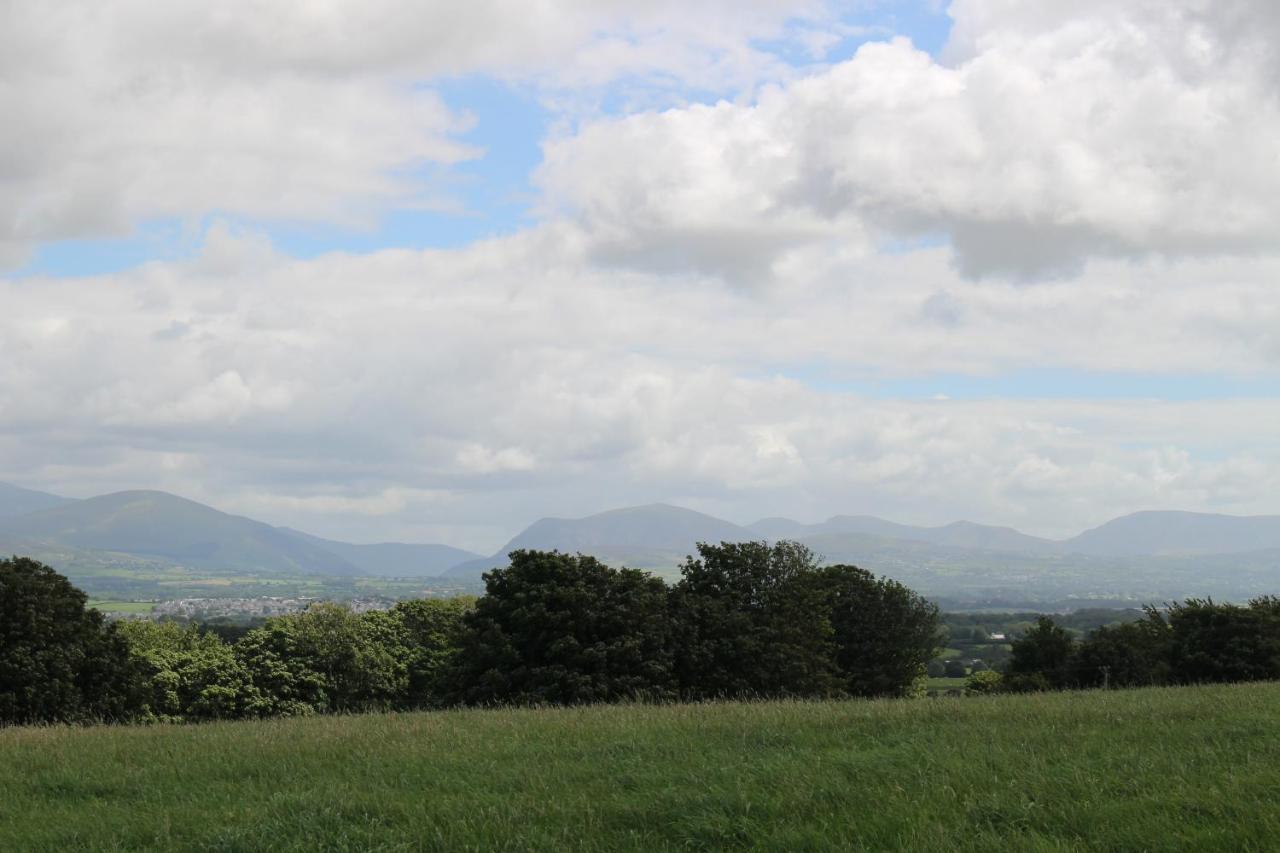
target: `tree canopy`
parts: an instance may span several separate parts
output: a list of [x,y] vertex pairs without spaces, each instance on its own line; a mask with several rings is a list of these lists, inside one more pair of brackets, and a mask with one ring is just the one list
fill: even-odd
[[125,639],[94,610],[86,609],[86,596],[50,567],[29,558],[0,559],[0,724],[120,719],[134,714],[138,700],[138,682]]
[[456,698],[466,703],[577,704],[631,698],[661,699],[674,696],[676,684],[672,663],[672,625],[664,582],[638,570],[612,568],[589,556],[525,550],[512,551],[509,566],[485,574],[486,592],[466,616],[464,637],[455,674]]

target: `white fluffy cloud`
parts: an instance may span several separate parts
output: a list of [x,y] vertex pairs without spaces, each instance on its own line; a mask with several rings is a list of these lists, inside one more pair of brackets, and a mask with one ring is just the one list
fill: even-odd
[[[79,495],[129,487],[158,487],[333,537],[440,540],[487,550],[533,518],[667,499],[734,517],[872,512],[911,521],[982,520],[1065,534],[1129,510],[1158,507],[1273,513],[1280,480],[1280,407],[1259,393],[1280,379],[1280,191],[1277,13],[1263,2],[1016,3],[1011,0],[958,0],[950,46],[937,60],[901,40],[867,45],[848,61],[809,71],[781,66],[760,39],[821,42],[825,3],[406,4],[387,2],[282,4],[248,15],[249,4],[8,3],[0,33],[0,110],[21,133],[0,134],[0,265],[42,241],[122,231],[153,217],[311,218],[359,223],[390,207],[437,202],[430,171],[478,154],[457,141],[469,118],[423,85],[445,76],[483,72],[534,87],[573,115],[618,79],[630,116],[566,122],[545,148],[541,225],[457,250],[285,258],[265,236],[214,225],[196,257],[93,278],[0,278],[0,478]],[[686,86],[738,96],[713,105],[670,104]],[[1185,402],[1152,400],[1180,379],[1202,389]],[[1204,389],[1216,382],[1251,382],[1253,400]],[[992,393],[947,400],[957,374]],[[1124,389],[1129,399],[1088,399],[1096,383]]]
[[10,478],[80,494],[132,486],[159,486],[321,533],[367,538],[440,538],[487,549],[538,515],[590,511],[636,501],[673,499],[746,520],[758,514],[864,511],[939,522],[961,515],[1065,533],[1125,510],[1160,505],[1263,512],[1280,476],[1277,409],[1271,400],[1176,402],[1035,400],[881,399],[880,383],[959,370],[995,375],[1016,366],[1112,373],[1193,375],[1211,365],[1215,375],[1276,376],[1280,365],[1280,307],[1275,262],[1098,264],[1072,284],[1033,288],[962,281],[943,250],[834,262],[802,288],[745,291],[691,276],[676,290],[669,274],[598,269],[576,230],[551,226],[457,251],[380,253],[296,261],[269,254],[254,237],[215,229],[204,256],[101,278],[7,281],[0,327],[0,467]]
[[198,218],[212,211],[252,217],[371,225],[386,208],[446,203],[423,172],[480,154],[456,140],[470,120],[428,88],[436,80],[479,72],[524,81],[553,92],[578,92],[628,77],[640,85],[733,91],[780,73],[780,63],[751,40],[786,35],[791,21],[822,19],[824,4],[763,1],[700,3],[547,2],[407,3],[390,0],[284,3],[114,0],[106,2],[20,0],[0,6],[0,113],[9,132],[0,135],[0,268],[16,265],[42,240],[126,235],[138,222],[158,217]]
[[576,216],[595,234],[602,259],[660,267],[677,259],[738,278],[778,263],[795,246],[824,240],[853,244],[934,235],[949,237],[960,268],[970,276],[996,274],[1025,279],[1075,274],[1090,257],[1274,252],[1280,240],[1280,101],[1276,100],[1278,15],[1267,0],[1106,3],[1021,4],[1000,0],[961,0],[950,7],[957,26],[943,62],[901,40],[864,45],[854,57],[820,74],[765,89],[754,102],[702,105],[600,121],[552,144],[539,179],[558,207]]

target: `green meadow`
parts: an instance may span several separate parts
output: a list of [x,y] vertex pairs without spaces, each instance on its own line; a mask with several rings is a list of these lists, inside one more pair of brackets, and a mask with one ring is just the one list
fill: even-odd
[[536,710],[473,710],[156,727],[12,728],[0,733],[0,850],[129,850],[770,850],[1053,851],[1274,850],[1280,838],[1280,684],[941,699],[594,707]]
[[86,607],[96,609],[104,613],[113,614],[150,614],[155,608],[155,602],[121,601],[91,599],[86,602]]

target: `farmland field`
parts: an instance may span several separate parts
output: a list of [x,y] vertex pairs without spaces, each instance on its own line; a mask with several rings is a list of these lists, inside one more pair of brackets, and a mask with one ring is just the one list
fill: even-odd
[[90,608],[96,609],[104,613],[129,614],[141,615],[151,613],[155,608],[154,602],[122,601],[91,599],[85,605]]
[[456,711],[157,727],[0,729],[0,850],[132,849],[183,850],[651,850],[659,849],[1143,850],[1266,850],[1280,836],[1280,684],[926,700],[592,707],[573,709]]

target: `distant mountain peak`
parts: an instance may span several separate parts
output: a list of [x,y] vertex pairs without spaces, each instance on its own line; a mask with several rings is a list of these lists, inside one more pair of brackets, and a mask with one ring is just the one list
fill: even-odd
[[19,516],[72,503],[72,499],[45,492],[25,488],[0,481],[0,519]]

